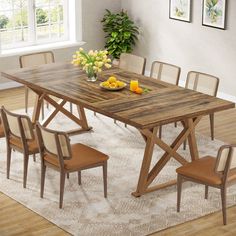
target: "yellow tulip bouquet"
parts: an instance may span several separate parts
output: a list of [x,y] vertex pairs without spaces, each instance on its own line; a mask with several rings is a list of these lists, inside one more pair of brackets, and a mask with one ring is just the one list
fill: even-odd
[[88,77],[87,81],[91,81],[93,82],[97,80],[97,74],[101,72],[103,68],[110,68],[111,66],[111,59],[108,58],[108,51],[104,50],[90,50],[87,54],[82,47],[73,55],[72,65],[73,64],[77,66],[81,66],[82,68],[86,73]]

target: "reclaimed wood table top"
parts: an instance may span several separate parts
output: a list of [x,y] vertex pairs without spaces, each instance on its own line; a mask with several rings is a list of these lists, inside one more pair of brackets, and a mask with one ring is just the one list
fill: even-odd
[[[97,82],[87,82],[85,73],[80,68],[67,63],[54,63],[31,68],[18,69],[2,72],[2,76],[25,85],[34,90],[43,92],[66,100],[94,111],[136,127],[140,129],[151,128],[161,125],[199,116],[205,115],[219,111],[235,107],[234,103],[211,96],[180,87],[144,76],[128,72],[115,67],[102,72],[98,77]],[[118,79],[127,83],[127,87],[120,91],[108,91],[100,88],[99,84],[109,78],[110,75],[115,75]],[[131,79],[138,79],[141,87],[149,89],[150,91],[141,95],[133,93],[129,90],[129,83]]]

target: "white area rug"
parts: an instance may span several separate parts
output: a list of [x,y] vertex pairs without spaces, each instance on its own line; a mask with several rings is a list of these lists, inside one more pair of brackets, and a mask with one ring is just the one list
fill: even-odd
[[[130,192],[135,191],[144,150],[144,141],[137,130],[129,126],[126,129],[122,123],[114,124],[113,120],[98,114],[96,118],[91,111],[86,111],[89,123],[93,128],[93,132],[87,133],[72,137],[72,142],[81,142],[102,151],[110,156],[108,164],[108,199],[103,199],[102,169],[98,168],[82,172],[82,186],[78,186],[76,173],[70,175],[70,179],[66,181],[63,210],[58,208],[59,190],[59,173],[48,168],[46,175],[45,192],[44,199],[39,198],[40,180],[40,157],[35,164],[31,158],[29,165],[27,188],[23,189],[22,185],[23,167],[22,155],[13,151],[10,180],[6,180],[6,161],[5,140],[0,140],[0,191],[11,197],[44,217],[74,235],[100,235],[104,236],[117,235],[146,235],[202,216],[221,209],[220,195],[218,190],[209,188],[209,200],[204,200],[204,186],[187,183],[184,184],[180,214],[176,212],[176,186],[171,187],[136,198],[132,197]],[[210,154],[215,155],[222,142],[218,141],[213,142],[201,135],[197,135],[200,155]],[[179,165],[173,159],[162,172],[158,182],[166,181],[176,177],[175,170]],[[172,125],[163,126],[163,138],[169,143],[180,131],[181,127],[176,128]],[[51,127],[59,129],[70,129],[76,127],[62,116],[58,116]],[[228,191],[228,205],[236,204],[236,188],[231,187]],[[154,160],[160,158],[162,152],[157,148],[154,153]],[[181,146],[180,152],[189,160],[189,151],[183,151]]]

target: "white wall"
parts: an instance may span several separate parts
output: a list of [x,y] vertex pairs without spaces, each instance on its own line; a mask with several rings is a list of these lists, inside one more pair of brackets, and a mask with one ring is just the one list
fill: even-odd
[[[93,0],[82,0],[82,40],[87,43],[83,46],[85,49],[99,49],[104,47],[104,36],[101,23],[100,22],[105,12],[106,7],[112,11],[117,12],[121,10],[121,4],[120,0],[101,0],[97,1]],[[8,57],[0,58],[0,71],[6,70],[19,67],[19,60],[18,56],[10,56],[12,57]],[[76,50],[76,47],[54,50],[55,56],[56,61],[66,61],[71,60],[73,52]],[[9,80],[0,77],[0,90],[4,85],[3,83],[9,82]],[[74,1],[80,1],[76,0]],[[78,11],[79,13],[79,8]]]
[[193,8],[192,23],[187,23],[169,19],[169,0],[122,0],[122,8],[127,9],[129,14],[137,23],[141,28],[141,32],[140,39],[134,53],[145,56],[148,62],[146,70],[150,70],[150,63],[154,60],[160,60],[179,65],[182,69],[182,74],[181,79],[185,80],[186,75],[189,70],[196,70],[212,74],[217,76],[221,79],[220,84],[220,91],[232,96],[236,96],[236,10],[236,0],[228,0],[227,27],[226,31],[206,27],[201,25],[201,0],[193,0]]

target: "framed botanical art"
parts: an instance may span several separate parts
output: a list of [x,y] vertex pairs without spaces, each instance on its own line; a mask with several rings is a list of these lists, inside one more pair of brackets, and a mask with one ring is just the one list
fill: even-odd
[[203,0],[202,3],[202,25],[212,27],[221,29],[225,29],[226,27],[226,12],[227,0]]
[[187,22],[190,22],[191,20],[191,4],[192,0],[169,0],[169,18],[172,19],[179,20]]

